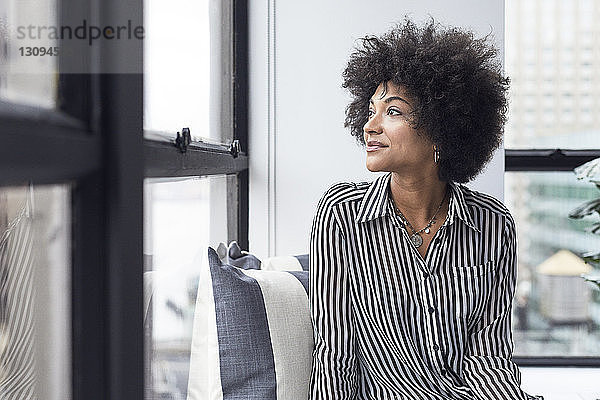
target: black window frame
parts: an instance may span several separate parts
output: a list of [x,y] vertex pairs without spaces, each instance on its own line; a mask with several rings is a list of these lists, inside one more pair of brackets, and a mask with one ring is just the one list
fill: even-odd
[[[236,178],[228,200],[228,224],[231,234],[229,239],[236,239],[243,248],[248,248],[248,67],[248,40],[247,1],[231,0],[233,44],[232,65],[233,132],[239,146],[217,145],[193,142],[183,152],[173,140],[152,140],[143,138],[143,73],[65,74],[60,76],[61,111],[42,111],[38,108],[0,102],[0,187],[24,184],[71,184],[72,240],[71,244],[72,398],[76,400],[125,399],[144,399],[143,264],[143,183],[145,177],[206,176],[227,174]],[[132,10],[143,10],[143,0],[63,0],[58,2],[64,15],[75,8],[87,7],[88,16],[94,10],[101,25],[108,25],[129,14],[134,25],[143,25],[143,15],[130,15]],[[139,42],[131,57],[138,61],[143,59],[143,41]],[[91,68],[99,59],[91,51],[87,55]],[[112,55],[103,54],[103,61],[127,62],[127,60],[105,60]]]
[[[530,172],[541,171],[550,172],[571,171],[578,166],[594,159],[600,157],[600,149],[585,149],[577,150],[554,148],[556,149],[505,149],[505,172]],[[533,367],[600,367],[600,357],[584,357],[562,356],[555,357],[523,356],[514,356],[513,360],[518,366]]]

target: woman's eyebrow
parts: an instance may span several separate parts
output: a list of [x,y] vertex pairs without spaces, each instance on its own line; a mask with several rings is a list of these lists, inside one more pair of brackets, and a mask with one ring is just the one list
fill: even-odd
[[[398,100],[403,102],[410,106],[409,102],[401,97],[397,96],[390,96],[383,100],[386,104],[389,103],[394,100]],[[374,104],[373,99],[370,99],[369,102],[370,104]]]

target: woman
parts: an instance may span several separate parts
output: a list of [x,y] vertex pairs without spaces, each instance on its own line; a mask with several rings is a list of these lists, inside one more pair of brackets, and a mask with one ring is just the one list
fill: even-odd
[[511,306],[516,276],[516,236],[514,220],[504,205],[492,196],[461,186],[479,174],[501,142],[507,107],[506,94],[508,82],[495,58],[498,52],[484,39],[475,39],[471,33],[455,28],[443,28],[431,21],[420,27],[407,20],[381,37],[366,37],[352,56],[344,72],[344,85],[354,97],[347,109],[346,124],[359,142],[366,146],[368,170],[389,172],[370,183],[339,183],[332,186],[321,199],[312,226],[310,254],[310,299],[315,338],[311,384],[311,400],[380,399],[534,399],[520,389],[520,372],[512,361]]

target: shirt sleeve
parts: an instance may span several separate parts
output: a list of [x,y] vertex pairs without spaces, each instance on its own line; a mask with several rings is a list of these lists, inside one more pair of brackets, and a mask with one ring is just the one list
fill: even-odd
[[464,361],[464,376],[476,399],[480,400],[501,399],[526,399],[543,399],[543,397],[532,396],[521,390],[520,385],[521,380],[519,370],[512,360],[513,345],[511,325],[511,317],[512,301],[515,289],[517,265],[516,250],[516,233],[515,224],[512,216],[508,213],[503,240],[503,250],[501,258],[497,264],[496,275],[492,285],[494,289],[487,301],[486,308],[480,320],[470,332],[466,354]]
[[352,311],[346,257],[346,243],[335,215],[335,210],[332,204],[332,188],[324,196],[319,203],[313,222],[310,241],[309,297],[314,334],[315,344],[310,385],[310,400],[346,400],[355,399],[357,390],[357,371],[355,349],[354,315]]

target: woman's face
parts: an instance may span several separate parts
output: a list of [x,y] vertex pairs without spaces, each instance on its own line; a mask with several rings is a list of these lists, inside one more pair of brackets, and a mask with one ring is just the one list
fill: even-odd
[[378,86],[369,103],[369,118],[363,129],[367,153],[366,166],[371,172],[385,171],[418,176],[434,172],[436,168],[433,158],[433,143],[427,138],[411,127],[409,115],[413,108],[414,102],[407,95],[403,87],[387,81],[387,90],[384,91],[384,83]]

